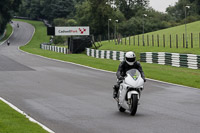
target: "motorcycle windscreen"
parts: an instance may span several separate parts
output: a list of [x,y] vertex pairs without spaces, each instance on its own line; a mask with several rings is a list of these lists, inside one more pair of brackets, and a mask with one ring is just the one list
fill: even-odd
[[136,69],[132,69],[126,72],[127,76],[125,79],[125,82],[135,88],[137,88],[143,85],[144,83],[143,78],[142,80],[140,72]]

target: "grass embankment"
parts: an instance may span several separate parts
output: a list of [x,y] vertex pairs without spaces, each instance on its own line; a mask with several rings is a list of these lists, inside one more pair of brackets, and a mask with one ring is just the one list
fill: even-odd
[[[164,46],[168,48],[170,48],[170,41],[171,43],[171,47],[174,48],[178,47],[179,48],[183,48],[183,46],[186,47],[186,43],[182,43],[185,42],[186,42],[185,25],[182,25],[178,26],[165,29],[147,33],[144,34],[144,45],[147,46],[151,46],[158,47],[158,46],[163,48]],[[200,21],[195,21],[197,22],[189,23],[187,25],[187,34],[188,48],[191,48],[193,45],[193,48],[200,48],[200,30],[199,32],[200,26]],[[129,45],[129,42],[130,42],[131,45],[138,45],[142,46],[143,44],[143,34],[139,34],[141,35],[130,36],[130,41],[129,41],[129,37],[126,37],[126,42],[124,37],[120,43],[124,44]],[[170,34],[171,36],[171,42],[170,39]]]
[[6,34],[2,39],[1,41],[0,39],[0,42],[3,42],[4,41],[11,35],[12,31],[13,30],[11,25],[9,24],[7,24],[6,29]]
[[[200,30],[199,32],[200,26],[200,21],[196,21],[198,22],[195,22],[187,24],[187,28],[188,48],[184,48],[183,47],[183,32],[185,35],[185,25],[182,25],[157,31],[144,34],[145,38],[145,46],[143,46],[142,35],[139,35],[139,47],[138,44],[138,36],[135,36],[135,44],[134,41],[133,36],[130,37],[130,46],[129,43],[129,37],[126,38],[126,46],[125,43],[125,38],[122,39],[122,43],[115,45],[115,43],[113,40],[109,42],[107,41],[103,41],[102,44],[103,46],[98,49],[105,50],[109,50],[124,51],[128,51],[132,50],[135,51],[139,58],[139,53],[144,52],[166,52],[177,53],[192,54],[196,54],[200,55]],[[193,47],[195,48],[191,48],[191,33],[193,33]],[[178,42],[178,48],[176,48],[176,35],[179,35]],[[172,48],[170,48],[170,37],[169,39],[170,33],[172,35],[172,39],[171,42]],[[165,35],[165,48],[163,45],[163,35]],[[152,46],[152,35],[154,35],[154,46]],[[147,34],[149,37],[149,46],[147,46]],[[158,48],[157,35],[159,35],[159,46]],[[185,46],[186,47],[186,43]]]
[[[22,50],[32,53],[44,56],[51,58],[67,61],[76,63],[97,68],[116,72],[117,69],[120,62],[118,61],[109,60],[105,59],[98,59],[91,57],[86,56],[88,55],[82,54],[72,54],[66,55],[49,51],[41,50],[39,47],[40,43],[49,41],[49,37],[47,36],[46,35],[46,28],[43,24],[42,22],[32,21],[24,21],[33,25],[36,29],[35,35],[34,36],[32,40],[28,45],[21,47]],[[179,84],[193,87],[200,88],[200,71],[186,68],[179,68],[170,66],[166,66],[157,64],[152,64],[142,63],[142,64],[146,77],[163,81]],[[159,51],[172,52],[187,53],[191,53],[198,54],[199,52],[198,50],[194,49],[167,49],[163,50],[163,48],[149,47],[143,47],[123,46],[119,45],[115,46],[111,43],[103,42],[103,46],[100,49],[123,51],[125,51],[134,50],[136,53],[150,51],[158,52]]]
[[0,133],[48,133],[36,124],[31,122],[24,116],[14,110],[0,100]]

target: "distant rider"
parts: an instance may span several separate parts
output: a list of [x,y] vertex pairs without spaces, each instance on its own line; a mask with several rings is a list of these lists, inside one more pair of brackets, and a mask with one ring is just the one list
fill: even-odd
[[118,94],[118,89],[119,91],[120,84],[126,75],[126,72],[129,70],[134,68],[138,70],[141,74],[141,76],[144,80],[145,83],[146,81],[145,76],[143,71],[142,68],[141,64],[137,61],[136,60],[136,56],[134,52],[130,51],[126,53],[125,56],[125,61],[122,61],[119,66],[118,69],[117,73],[116,74],[118,81],[116,85],[114,85],[113,90],[114,88],[113,92],[114,90],[113,94],[113,98],[116,98]]
[[10,44],[9,39],[7,42],[8,47]]

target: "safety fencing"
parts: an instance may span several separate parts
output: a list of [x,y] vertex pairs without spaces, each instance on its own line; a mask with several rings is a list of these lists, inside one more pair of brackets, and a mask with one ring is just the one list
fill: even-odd
[[70,53],[69,52],[67,48],[54,46],[45,44],[41,44],[40,47],[41,49],[48,50],[60,53],[66,54]]
[[[193,69],[200,69],[200,55],[188,54],[171,53],[161,52],[147,52],[143,53],[140,53],[140,61],[142,62],[151,63],[155,63],[165,65],[169,65],[177,67],[185,67]],[[86,48],[86,52],[88,56],[91,56],[97,58],[107,59],[118,60],[123,61],[125,56],[125,52],[117,51],[102,50],[98,50],[94,49]]]
[[98,50],[94,49],[86,48],[86,52],[88,56],[91,56],[97,58],[107,59],[118,60],[123,61],[125,56],[125,52],[117,51],[102,50]]
[[108,40],[110,42],[115,42],[116,45],[122,45],[127,46],[125,45],[141,46],[145,46],[169,48],[200,48],[200,32],[196,32],[192,33],[188,33],[187,36],[185,33],[175,34],[174,33],[162,34],[163,33],[155,34],[147,33],[143,35],[144,34],[136,35],[128,35],[130,36],[118,34],[116,35],[112,33],[108,38],[108,35],[101,36],[103,35],[96,36],[94,37],[95,41],[100,42],[104,40]]
[[169,65],[177,67],[185,67],[193,69],[200,69],[200,55],[188,54],[171,53],[161,52],[147,52],[143,53],[140,53],[140,61],[142,62],[151,63],[155,63],[165,65]]

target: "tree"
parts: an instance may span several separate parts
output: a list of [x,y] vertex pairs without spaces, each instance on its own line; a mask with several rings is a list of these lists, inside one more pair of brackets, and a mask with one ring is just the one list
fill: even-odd
[[11,20],[12,16],[12,11],[17,11],[18,8],[20,3],[21,3],[21,0],[1,0],[0,3],[0,34],[3,33],[6,27],[6,24]]
[[20,5],[20,9],[18,13],[17,14],[24,17],[28,17],[32,19],[46,19],[50,21],[51,22],[53,22],[53,19],[58,18],[67,18],[70,16],[74,16],[70,14],[73,14],[75,8],[74,5],[74,0],[22,0],[22,4]]
[[[200,4],[200,0],[180,0],[173,6],[169,6],[166,10],[169,15],[173,16],[176,20],[176,22],[182,22],[183,19],[185,19],[185,10],[187,10],[186,14],[189,18],[189,16],[196,16],[198,19],[198,15],[200,15],[200,7],[199,9]],[[186,6],[190,6],[190,8],[186,8]],[[196,19],[191,19],[194,20]],[[194,17],[190,17],[192,18]]]
[[54,18],[60,18],[69,16],[72,11],[73,13],[74,7],[74,5],[73,0],[57,0],[53,2],[52,2],[51,6],[52,12],[52,16],[53,14]]
[[149,0],[115,0],[115,4],[116,3],[118,9],[123,13],[126,18],[126,19],[130,19],[131,17],[136,16],[137,12],[140,10],[141,10],[145,11],[149,4]]
[[[107,32],[108,23],[108,19],[117,20],[115,19],[122,20],[123,15],[119,13],[121,12],[119,11],[115,11],[108,3],[107,5],[107,0],[88,0],[82,3],[83,4],[78,4],[76,7],[76,18],[79,24],[83,26],[90,26],[90,30],[92,34],[97,35],[102,34],[106,34]],[[113,22],[114,24],[113,20],[111,23],[111,27],[113,27]]]

